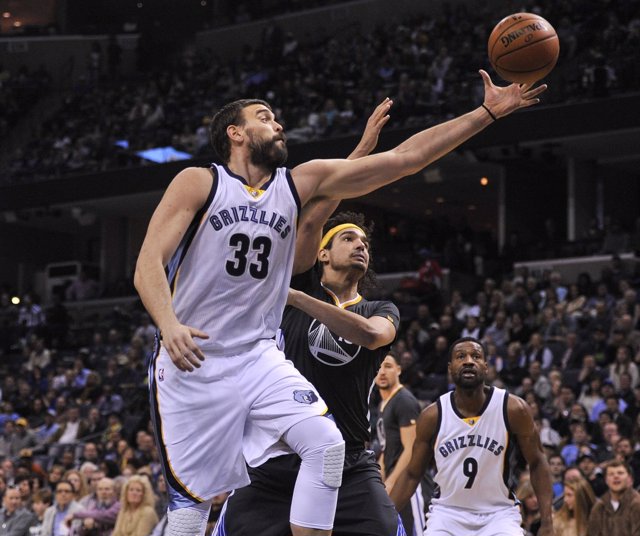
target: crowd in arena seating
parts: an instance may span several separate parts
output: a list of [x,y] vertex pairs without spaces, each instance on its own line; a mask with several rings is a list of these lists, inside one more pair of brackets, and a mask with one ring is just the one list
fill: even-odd
[[[403,366],[401,380],[425,405],[450,388],[447,372],[448,347],[457,337],[470,335],[482,340],[487,348],[491,383],[523,397],[531,406],[554,472],[554,495],[561,505],[564,472],[576,469],[590,483],[596,496],[605,493],[601,467],[612,458],[630,463],[637,488],[640,481],[640,270],[615,256],[596,281],[583,272],[574,280],[565,280],[558,271],[534,275],[523,269],[497,280],[485,278],[474,292],[443,292],[439,266],[425,263],[416,281],[404,281],[391,297],[401,311],[402,325],[395,346]],[[14,485],[20,492],[19,503],[34,524],[47,524],[47,506],[60,509],[60,487],[73,489],[73,508],[60,518],[83,534],[123,534],[117,527],[128,500],[127,486],[136,484],[146,498],[137,511],[146,529],[135,534],[148,535],[153,524],[161,524],[166,504],[164,484],[149,421],[145,361],[153,344],[155,328],[139,305],[127,310],[119,308],[89,324],[74,325],[61,301],[44,308],[34,296],[26,296],[20,305],[12,305],[7,291],[0,296],[0,349],[2,368],[0,376],[0,493],[6,497]],[[528,511],[529,525],[535,525],[536,509]],[[101,532],[83,532],[94,522]],[[519,484],[527,481],[524,472]]]
[[32,108],[41,97],[49,92],[51,88],[51,75],[43,65],[31,72],[25,65],[13,72],[0,63],[0,137],[4,138],[10,135],[10,131],[20,120],[26,112]]
[[[336,33],[319,41],[300,42],[276,25],[268,27],[259,46],[246,45],[240,57],[225,63],[210,49],[182,51],[153,76],[119,79],[108,75],[106,66],[100,65],[68,95],[59,111],[39,128],[29,143],[15,153],[2,181],[28,182],[75,173],[86,173],[145,164],[135,152],[155,147],[171,146],[192,155],[209,156],[207,125],[211,113],[225,103],[240,96],[264,98],[271,102],[293,143],[361,132],[370,111],[385,96],[391,96],[395,103],[389,128],[429,125],[465,111],[480,103],[482,88],[477,68],[489,68],[486,53],[486,33],[500,16],[485,7],[443,4],[442,11],[433,16],[417,16],[401,24],[383,25],[366,34],[356,26],[336,29]],[[636,59],[640,53],[640,13],[636,1],[589,2],[589,9],[576,0],[532,3],[525,8],[542,14],[555,23],[562,43],[560,63],[549,79],[551,88],[545,96],[545,103],[604,97],[639,87],[640,71]]]

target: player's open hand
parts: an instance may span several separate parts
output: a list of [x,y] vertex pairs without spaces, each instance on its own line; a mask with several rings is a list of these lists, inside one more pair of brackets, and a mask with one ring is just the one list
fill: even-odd
[[503,117],[518,109],[531,106],[540,102],[538,96],[547,89],[547,85],[543,84],[532,89],[530,84],[520,84],[514,83],[508,86],[504,87],[494,85],[490,77],[486,71],[480,70],[479,72],[483,80],[485,93],[484,104],[496,118]]
[[162,343],[169,354],[173,363],[179,370],[191,372],[196,368],[200,368],[200,362],[205,359],[203,352],[195,342],[194,338],[206,339],[210,338],[207,334],[195,328],[178,323],[170,327],[161,330],[162,336]]
[[376,147],[380,133],[385,124],[389,121],[390,117],[388,113],[393,103],[391,99],[387,97],[376,107],[367,121],[366,126],[359,144],[350,156],[350,158],[357,158],[368,155]]

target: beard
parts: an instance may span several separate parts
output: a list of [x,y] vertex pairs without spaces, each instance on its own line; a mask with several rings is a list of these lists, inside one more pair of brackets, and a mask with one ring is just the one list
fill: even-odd
[[462,369],[453,379],[456,386],[465,389],[473,389],[479,386],[484,384],[486,379],[486,375],[476,370],[476,374],[472,377],[464,377]]
[[[270,140],[257,140],[254,136],[250,136],[249,149],[250,160],[252,164],[258,167],[262,167],[272,171],[281,166],[286,162],[288,155],[288,151],[286,145],[286,137],[282,134]],[[282,139],[285,143],[279,146],[277,142]]]

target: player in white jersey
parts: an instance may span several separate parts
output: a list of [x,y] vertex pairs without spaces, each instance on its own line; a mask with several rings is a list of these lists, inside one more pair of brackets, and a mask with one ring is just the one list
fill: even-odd
[[[245,462],[258,465],[278,443],[285,443],[303,459],[289,516],[293,536],[330,534],[344,458],[344,442],[332,421],[321,416],[327,408],[309,383],[286,361],[273,340],[282,315],[292,266],[299,208],[323,199],[342,199],[360,196],[424,168],[503,116],[536,103],[545,86],[532,89],[527,85],[494,86],[486,72],[481,71],[485,89],[484,105],[458,118],[417,133],[392,150],[354,160],[313,160],[290,170],[282,168],[287,156],[285,134],[268,104],[259,100],[238,100],[223,107],[211,120],[211,142],[223,166],[185,169],[174,178],[154,213],[138,259],[134,281],[143,302],[160,330],[163,345],[149,367],[155,431],[170,491],[168,520],[169,534],[203,534],[211,498],[221,492],[248,484]],[[168,283],[164,267],[168,264],[171,279]]]
[[477,536],[522,536],[521,516],[515,495],[509,487],[510,456],[517,445],[529,466],[531,479],[540,507],[541,525],[537,536],[552,536],[552,492],[550,472],[530,410],[525,401],[500,389],[485,385],[488,368],[482,344],[474,338],[466,337],[452,343],[449,358],[449,371],[455,385],[455,390],[445,394],[423,411],[418,419],[416,435],[411,460],[391,492],[391,497],[399,510],[406,504],[432,460],[436,470],[434,480],[437,485],[437,496],[431,500],[425,536],[458,536],[464,534],[473,534]]

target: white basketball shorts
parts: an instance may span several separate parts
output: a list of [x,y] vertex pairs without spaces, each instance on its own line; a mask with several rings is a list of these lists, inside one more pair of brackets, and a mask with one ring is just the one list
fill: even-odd
[[474,513],[466,510],[438,505],[430,505],[424,536],[457,536],[471,534],[475,536],[524,536],[524,532],[521,526],[522,519],[521,514],[517,506],[509,507],[489,513]]
[[272,452],[283,452],[282,435],[293,425],[307,418],[325,414],[328,408],[314,388],[293,366],[271,340],[263,340],[248,352],[227,357],[208,357],[192,372],[181,371],[175,367],[164,347],[150,364],[149,379],[153,420],[158,441],[158,448],[170,488],[170,509],[208,500],[220,493],[244,486],[249,483],[245,462],[252,466],[260,465],[270,457]]

